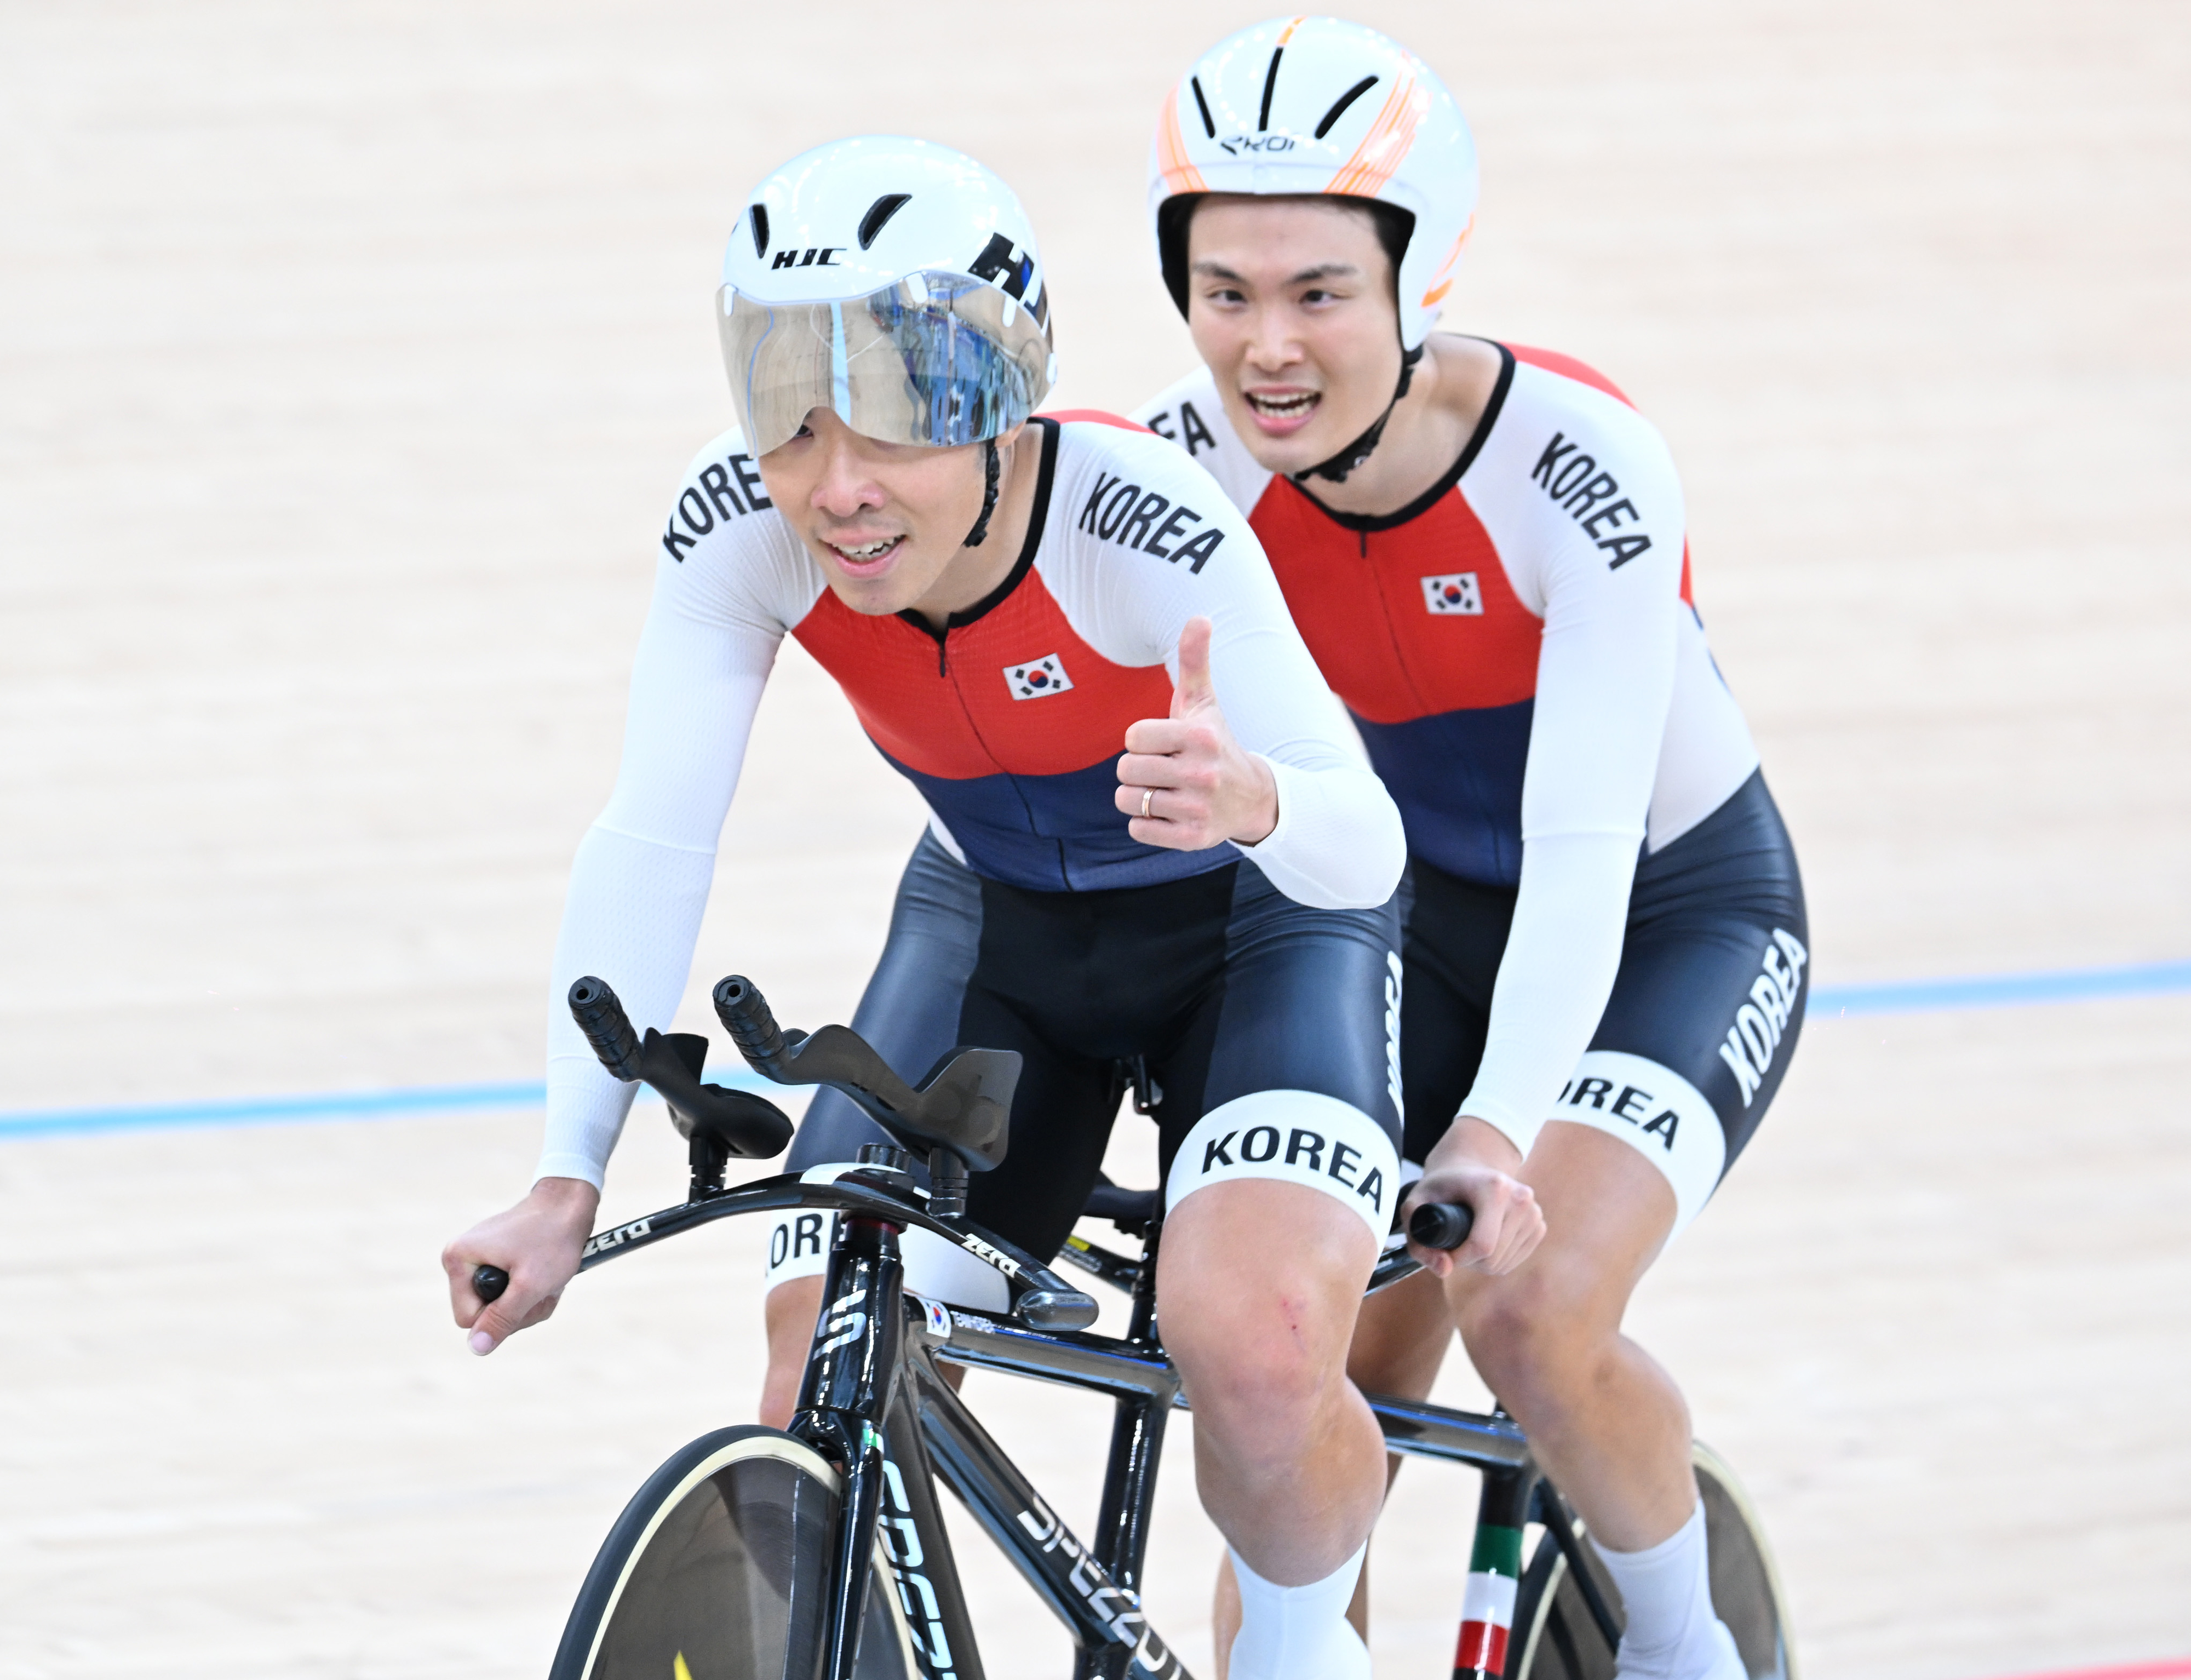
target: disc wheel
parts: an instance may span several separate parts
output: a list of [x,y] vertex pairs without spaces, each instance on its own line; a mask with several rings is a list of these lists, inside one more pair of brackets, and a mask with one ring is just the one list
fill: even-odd
[[[721,1429],[691,1442],[662,1466],[628,1504],[600,1549],[576,1601],[551,1670],[550,1680],[818,1680],[825,1655],[827,1591],[840,1480],[826,1460],[789,1434],[754,1426]],[[858,1680],[913,1680],[918,1671],[886,1563],[879,1550],[857,1654]]]
[[[1755,1508],[1729,1466],[1708,1447],[1693,1443],[1693,1461],[1706,1523],[1713,1604],[1729,1628],[1750,1680],[1796,1680],[1796,1668],[1785,1615],[1785,1600],[1767,1538]],[[1615,1652],[1605,1640],[1554,1536],[1541,1530],[1517,1592],[1509,1649],[1518,1653],[1508,1680],[1613,1680]],[[1591,1575],[1618,1622],[1623,1618],[1619,1594],[1594,1555],[1589,1556]]]

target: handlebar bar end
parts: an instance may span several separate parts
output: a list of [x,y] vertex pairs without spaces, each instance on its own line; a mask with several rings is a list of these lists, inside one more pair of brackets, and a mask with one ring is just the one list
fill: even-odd
[[1473,1226],[1473,1210],[1463,1203],[1427,1203],[1416,1207],[1408,1218],[1409,1238],[1425,1248],[1448,1250],[1460,1247],[1467,1239]]
[[718,1017],[746,1061],[765,1070],[784,1056],[788,1045],[760,989],[744,976],[731,975],[720,981],[713,989],[712,998]]
[[566,997],[572,1015],[605,1068],[615,1077],[629,1084],[639,1079],[638,1062],[641,1046],[640,1039],[613,989],[598,977],[583,976],[572,983]]

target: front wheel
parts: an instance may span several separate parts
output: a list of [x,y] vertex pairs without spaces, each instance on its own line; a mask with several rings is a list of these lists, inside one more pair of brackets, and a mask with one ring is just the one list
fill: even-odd
[[[1705,1519],[1713,1606],[1731,1632],[1750,1680],[1795,1680],[1796,1671],[1785,1611],[1785,1600],[1762,1524],[1737,1478],[1723,1460],[1701,1443],[1693,1443],[1693,1461]],[[1542,1531],[1517,1594],[1510,1649],[1518,1653],[1507,1680],[1613,1680],[1615,1649],[1603,1637],[1553,1535]],[[1593,1556],[1590,1575],[1617,1620],[1621,1618],[1620,1596]]]
[[[573,1608],[550,1672],[550,1680],[817,1680],[827,1649],[826,1597],[839,1506],[839,1478],[833,1467],[804,1443],[780,1431],[743,1426],[720,1430],[693,1441],[665,1462],[629,1502],[602,1545]],[[879,1555],[858,1648],[858,1680],[911,1680],[918,1672],[889,1571]]]

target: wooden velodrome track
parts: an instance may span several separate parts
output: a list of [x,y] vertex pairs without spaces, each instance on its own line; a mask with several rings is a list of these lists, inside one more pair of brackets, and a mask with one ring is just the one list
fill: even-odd
[[[910,128],[973,150],[1016,184],[1052,265],[1067,403],[1127,406],[1189,363],[1141,223],[1147,128],[1168,79],[1253,9],[1179,2],[1078,9],[720,4],[8,4],[0,7],[0,1109],[536,1078],[544,971],[571,850],[606,793],[666,493],[728,410],[708,321],[719,247],[749,179],[796,149],[854,128]],[[2172,3],[1379,3],[1367,13],[1441,67],[1475,121],[1487,188],[1453,323],[1571,351],[1612,372],[1668,432],[1686,475],[1704,611],[1802,850],[1826,983],[2191,956],[2191,490],[2188,492],[2191,16]],[[723,1227],[583,1281],[553,1326],[475,1362],[447,1322],[439,1241],[524,1187],[538,1120],[524,1110],[312,1125],[139,1131],[0,1142],[0,1677],[537,1676],[598,1536],[643,1473],[684,1438],[748,1414],[756,1381],[755,1233]],[[2190,997],[2016,1009],[1813,1019],[1784,1096],[1721,1201],[1646,1285],[1634,1328],[1686,1381],[1701,1432],[1745,1469],[1776,1535],[1813,1680],[1943,1680],[2191,1655]],[[693,989],[740,968],[805,1025],[850,1012],[919,814],[811,663],[787,649],[726,840]],[[1376,1553],[1380,1672],[1442,1676],[1457,1607],[1467,1481],[1421,1466],[1403,1476]],[[976,1378],[1006,1438],[1085,1527],[1101,1411]],[[1154,1619],[1206,1671],[1209,1536],[1179,1445],[1151,1579]],[[999,1680],[1063,1672],[1062,1642],[1003,1567],[973,1550]],[[619,1216],[675,1199],[679,1154],[657,1110],[639,1111],[609,1187]]]

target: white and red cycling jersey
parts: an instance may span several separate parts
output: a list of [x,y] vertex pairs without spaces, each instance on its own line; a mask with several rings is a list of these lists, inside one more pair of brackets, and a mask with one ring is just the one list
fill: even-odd
[[[582,973],[607,979],[640,1025],[666,1024],[680,999],[749,730],[782,639],[794,635],[839,683],[874,746],[926,800],[937,840],[979,877],[1042,894],[1156,886],[1249,857],[1291,900],[1324,908],[1381,906],[1391,897],[1404,862],[1398,814],[1351,739],[1340,707],[1300,640],[1255,536],[1211,480],[1142,429],[1114,416],[1066,414],[1032,421],[1024,444],[1039,453],[1028,532],[1010,571],[989,595],[936,628],[914,612],[863,617],[842,605],[799,536],[772,505],[738,434],[725,433],[690,465],[661,538],[653,601],[635,662],[623,762],[614,794],[582,844],[574,866],[551,986],[547,1145],[538,1174],[600,1180],[633,1092],[603,1070],[562,1006],[563,990]],[[1117,762],[1133,721],[1168,715],[1181,629],[1196,615],[1212,621],[1211,675],[1232,733],[1272,768],[1278,792],[1278,826],[1259,844],[1182,852],[1135,841],[1117,806]]]
[[1481,1071],[1463,1111],[1496,1124],[1525,1148],[1575,1066],[1605,1005],[1619,958],[1630,886],[1641,852],[1662,849],[1716,811],[1759,767],[1743,715],[1714,663],[1690,594],[1682,491],[1663,439],[1608,380],[1576,361],[1547,351],[1498,345],[1503,368],[1475,434],[1448,473],[1404,510],[1374,518],[1332,511],[1300,485],[1261,467],[1232,430],[1206,368],[1178,383],[1136,413],[1210,472],[1250,519],[1311,652],[1352,715],[1374,766],[1402,810],[1411,855],[1464,880],[1521,889]]

